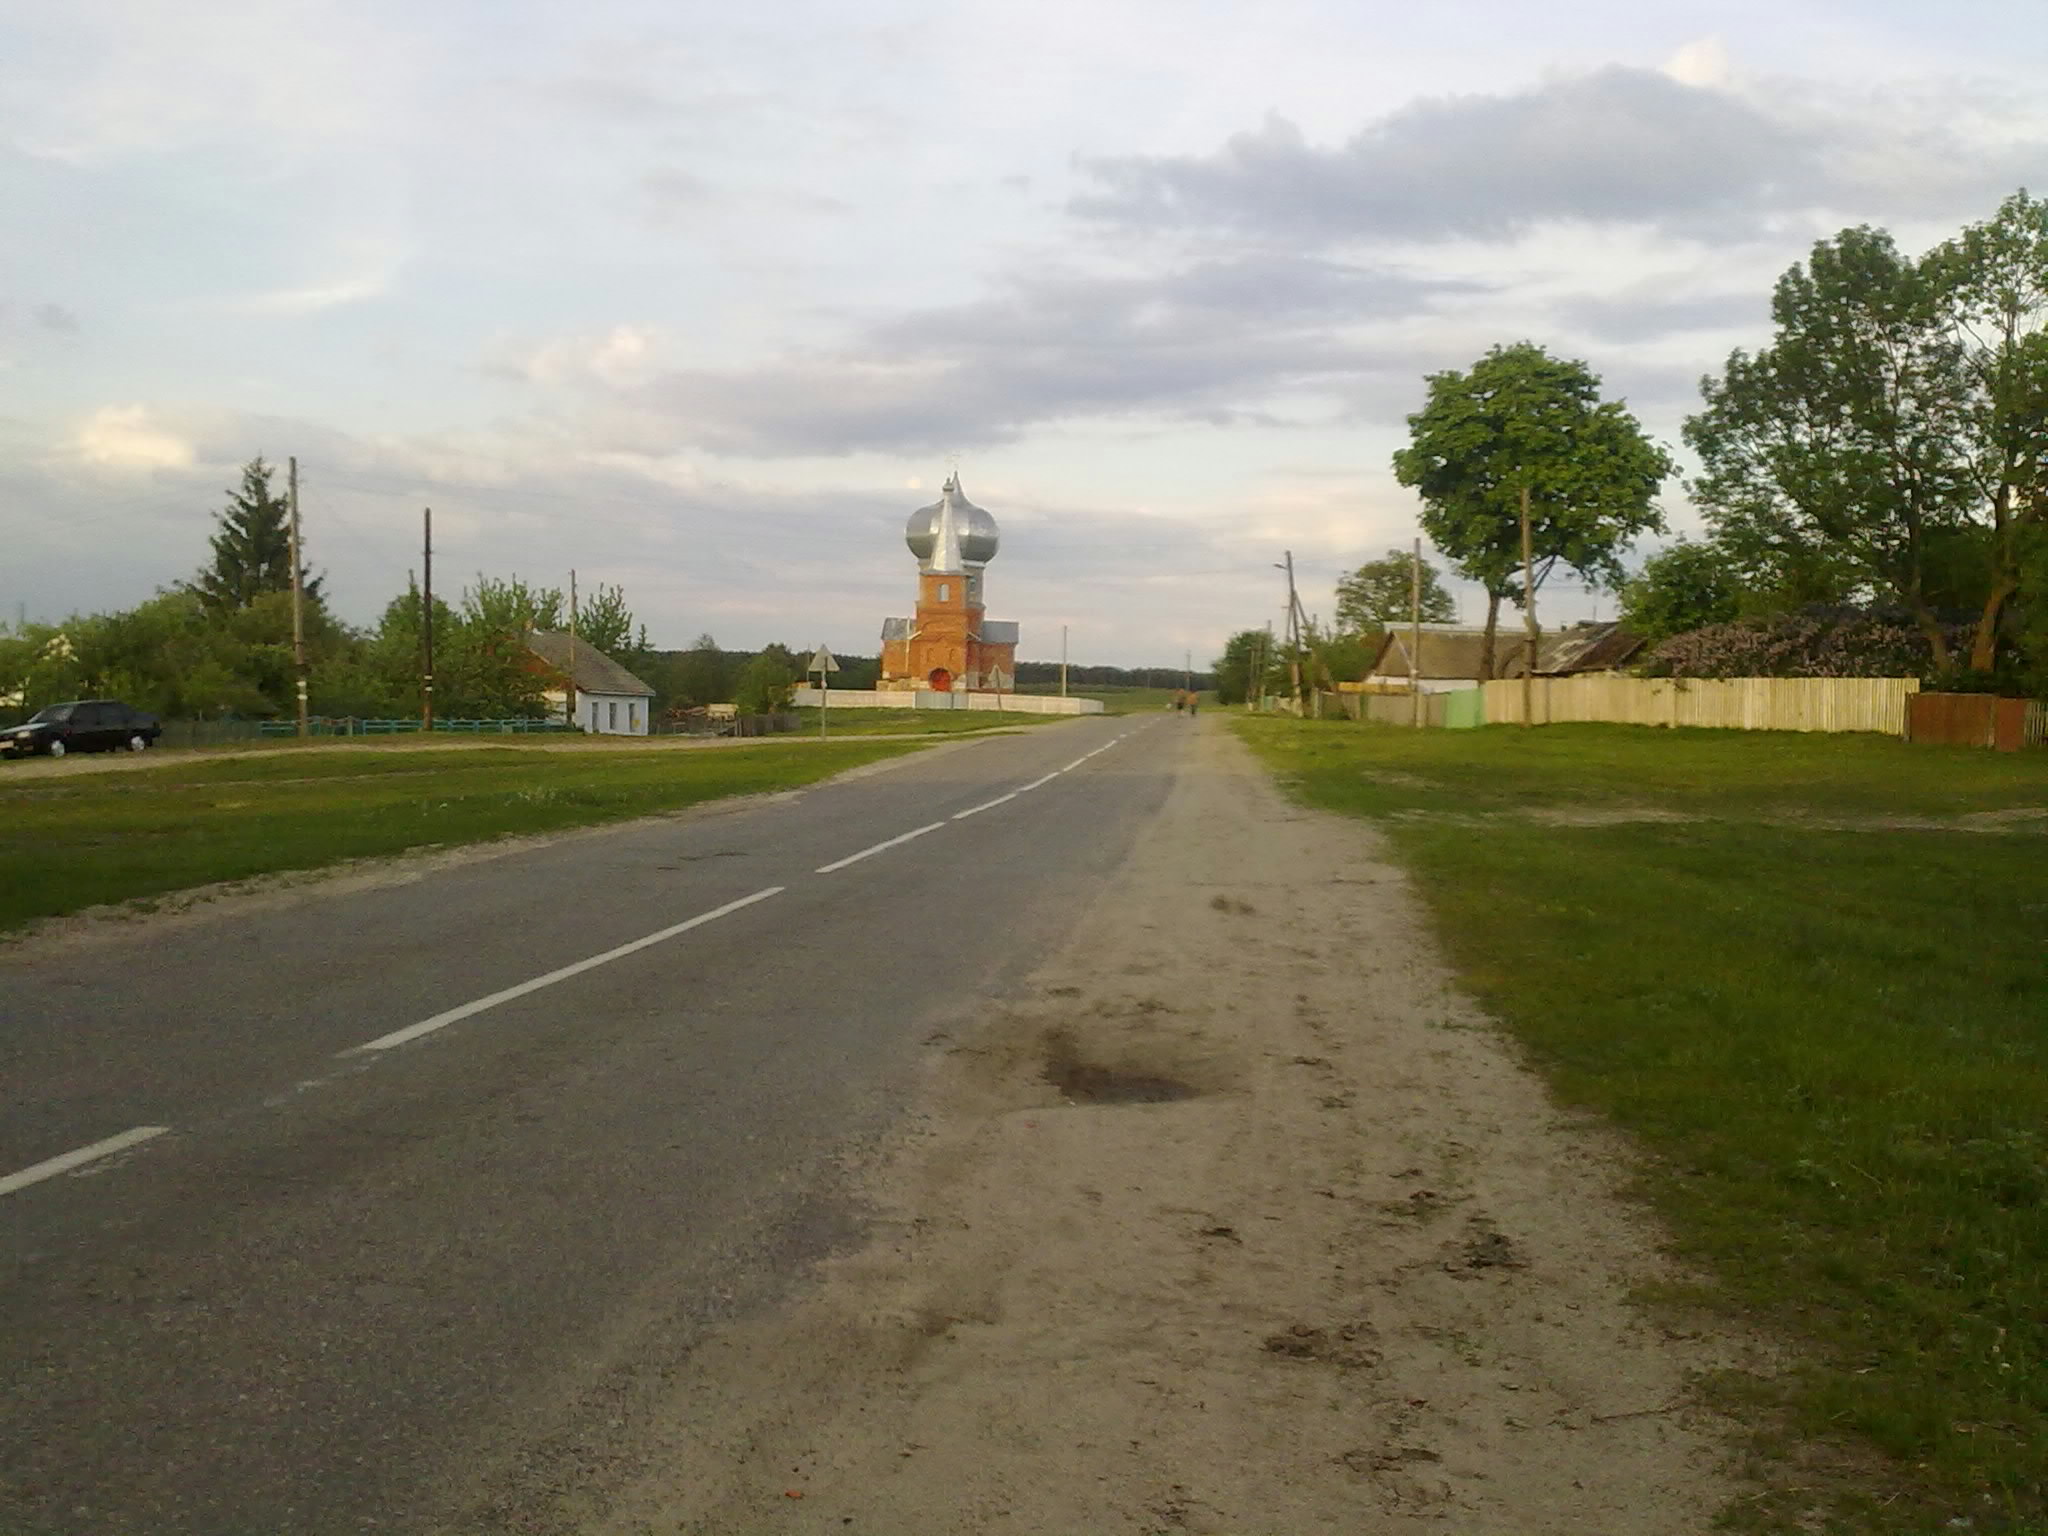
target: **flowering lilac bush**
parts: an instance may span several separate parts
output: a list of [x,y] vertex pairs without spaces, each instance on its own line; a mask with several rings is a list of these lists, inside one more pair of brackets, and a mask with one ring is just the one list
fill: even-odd
[[[1700,678],[1771,677],[1925,677],[1935,669],[1929,641],[1909,617],[1896,612],[1811,607],[1797,612],[1711,625],[1671,637],[1657,647],[1644,670],[1650,675]],[[1967,655],[1970,630],[1965,624],[1943,626],[1951,649]]]

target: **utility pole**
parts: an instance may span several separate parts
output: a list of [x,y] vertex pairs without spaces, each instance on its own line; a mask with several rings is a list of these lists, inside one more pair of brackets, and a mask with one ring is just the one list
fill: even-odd
[[310,736],[307,669],[303,620],[303,593],[298,476],[296,456],[288,457],[289,555],[291,566],[291,600],[294,663],[296,678],[296,732],[301,739]]
[[430,733],[434,723],[434,608],[431,576],[432,568],[431,509],[423,510],[423,596],[422,619],[423,651],[422,696],[422,730]]
[[1184,652],[1184,684],[1183,691],[1192,695],[1191,670],[1191,648],[1186,648]]
[[576,674],[578,643],[579,613],[576,570],[570,570],[570,612],[568,666],[568,674],[565,680],[565,723],[573,727],[577,724]]
[[1520,491],[1520,527],[1524,572],[1523,604],[1525,612],[1526,646],[1526,660],[1523,684],[1523,723],[1525,728],[1533,725],[1534,676],[1537,659],[1538,631],[1533,592],[1533,569],[1530,491],[1525,482]]
[[1411,611],[1410,674],[1412,726],[1419,729],[1425,721],[1420,687],[1421,585],[1420,537],[1414,539],[1411,568]]
[[1297,718],[1303,714],[1302,699],[1302,686],[1300,606],[1296,590],[1291,550],[1286,550],[1284,566],[1275,567],[1285,571],[1288,584],[1288,611],[1287,615],[1289,650],[1290,685]]
[[1060,686],[1060,695],[1063,699],[1068,694],[1068,625],[1062,624],[1062,640]]

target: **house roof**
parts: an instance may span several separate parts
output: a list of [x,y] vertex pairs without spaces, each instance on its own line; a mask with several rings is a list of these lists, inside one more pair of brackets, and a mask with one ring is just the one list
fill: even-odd
[[[572,684],[579,693],[652,697],[655,691],[618,662],[585,641],[579,640],[574,644],[575,668]],[[527,636],[528,650],[559,677],[568,677],[572,637],[562,632],[533,631]]]
[[[1642,646],[1643,640],[1615,623],[1588,623],[1561,630],[1546,630],[1539,634],[1536,675],[1564,675],[1610,669],[1621,665]],[[1417,673],[1424,680],[1480,679],[1483,674],[1484,628],[1455,625],[1422,625]],[[1495,636],[1495,675],[1504,677],[1521,676],[1525,668],[1525,638],[1520,627],[1503,624]],[[1388,631],[1372,670],[1375,676],[1406,677],[1410,672],[1408,626]]]

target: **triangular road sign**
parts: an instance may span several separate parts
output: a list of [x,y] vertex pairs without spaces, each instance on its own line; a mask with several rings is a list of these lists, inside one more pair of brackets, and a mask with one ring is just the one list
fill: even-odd
[[822,644],[811,659],[806,668],[806,672],[836,672],[841,669],[835,658]]

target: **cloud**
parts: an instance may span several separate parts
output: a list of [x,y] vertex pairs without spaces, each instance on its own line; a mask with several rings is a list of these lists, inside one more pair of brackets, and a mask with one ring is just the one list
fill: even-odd
[[1681,50],[1666,72],[1619,66],[1548,80],[1518,92],[1422,99],[1372,123],[1337,148],[1313,146],[1293,124],[1276,116],[1208,156],[1126,157],[1083,161],[1095,185],[1070,203],[1083,217],[1127,227],[1213,230],[1331,245],[1362,241],[1513,240],[1546,221],[1650,226],[1712,242],[1750,240],[1772,218],[1841,208],[1922,211],[1979,205],[1989,188],[2010,187],[2048,148],[2038,123],[1978,134],[1935,99],[1849,98],[1779,81],[1749,92],[1721,87],[1726,61],[1709,38]]
[[93,466],[128,471],[183,469],[195,462],[194,444],[159,422],[144,405],[106,406],[93,413],[73,433],[70,446],[76,457]]
[[1729,82],[1731,70],[1728,52],[1721,38],[1717,36],[1708,36],[1688,42],[1678,49],[1664,65],[1664,73],[1684,85],[1698,87],[1725,87]]
[[1688,332],[1757,331],[1768,320],[1770,301],[1768,289],[1760,285],[1756,290],[1732,294],[1674,294],[1668,290],[1579,296],[1565,299],[1555,306],[1555,313],[1572,331],[1603,342],[1626,343],[1645,341]]
[[621,324],[602,337],[569,337],[522,349],[500,344],[486,359],[482,369],[489,374],[532,384],[625,387],[644,377],[653,352],[653,338],[650,332]]
[[1476,284],[1282,253],[1254,253],[1151,275],[1038,272],[1012,276],[983,298],[876,319],[836,349],[794,353],[749,368],[669,370],[615,401],[610,426],[619,444],[659,453],[685,446],[752,456],[843,454],[863,450],[930,452],[1013,441],[1034,426],[1081,418],[1160,418],[1213,423],[1283,419],[1260,404],[1301,389],[1328,389],[1389,365],[1412,369],[1412,348],[1366,345],[1356,331],[1371,322],[1426,323],[1436,302],[1476,291]]
[[43,303],[31,310],[31,317],[38,326],[50,331],[67,334],[76,334],[80,328],[78,316],[70,310],[56,303]]
[[375,299],[389,291],[392,274],[387,268],[339,278],[329,282],[250,294],[233,301],[233,308],[260,313],[311,313]]

